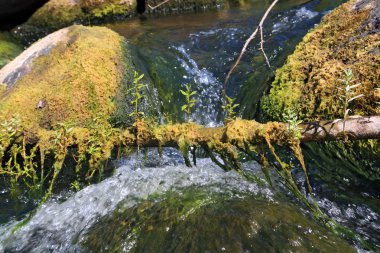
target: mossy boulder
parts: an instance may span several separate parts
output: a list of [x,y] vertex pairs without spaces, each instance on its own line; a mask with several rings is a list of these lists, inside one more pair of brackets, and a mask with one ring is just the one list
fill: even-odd
[[[227,1],[223,0],[176,0],[174,1],[170,1],[152,10],[150,8],[146,11],[153,13],[172,13],[187,12],[196,11],[215,8],[219,7]],[[149,3],[150,6],[157,6],[164,1],[158,0],[150,0]]]
[[22,52],[22,46],[16,42],[10,33],[6,32],[0,32],[0,69],[9,62]]
[[[140,12],[145,11],[145,2],[140,4],[137,8],[137,0],[50,0],[44,6],[39,9],[30,17],[28,21],[13,30],[14,34],[17,38],[25,43],[30,43],[56,30],[74,24],[84,24],[91,25],[133,16]],[[147,12],[164,13],[174,13],[201,10],[212,8],[216,8],[227,0],[176,0],[174,1],[169,1],[153,11],[147,8]],[[148,2],[152,7],[163,2],[160,0],[153,0]]]
[[[344,93],[345,85],[341,80],[346,78],[345,70],[352,69],[353,79],[350,83],[351,85],[362,84],[352,90],[351,98],[361,94],[365,96],[354,100],[349,103],[350,115],[372,116],[380,114],[380,91],[376,89],[380,86],[380,2],[375,0],[351,0],[337,8],[323,18],[322,22],[305,36],[303,40],[296,48],[294,53],[288,57],[286,64],[276,71],[276,75],[269,94],[262,99],[261,108],[267,118],[278,120],[284,120],[284,115],[289,115],[289,111],[298,114],[298,118],[302,120],[335,119],[344,117]],[[329,154],[330,158],[326,158],[333,166],[322,166],[318,168],[323,178],[333,183],[349,178],[350,184],[360,185],[372,181],[380,180],[380,143],[377,139],[372,141],[338,142],[326,144],[308,144],[306,151],[313,157],[325,157],[321,154]]]
[[354,79],[351,84],[362,83],[354,91],[354,95],[364,94],[364,97],[355,100],[350,103],[351,114],[366,115],[380,115],[379,92],[374,89],[380,86],[380,42],[379,23],[380,3],[375,0],[352,0],[337,8],[323,18],[321,23],[307,34],[283,67],[276,71],[276,76],[271,89],[269,95],[263,98],[262,103],[263,112],[269,117],[276,120],[281,120],[284,112],[291,110],[296,111],[301,118],[313,120],[321,118],[327,119],[343,117],[344,102],[342,100],[342,89],[346,88],[341,79],[345,78],[344,70],[352,69]]
[[135,68],[127,42],[120,36],[107,28],[95,27],[73,26],[60,30],[35,43],[0,71],[0,83],[3,83],[3,93],[0,97],[0,122],[9,121],[13,117],[17,117],[21,120],[23,129],[30,132],[36,132],[42,129],[53,129],[62,123],[67,123],[73,126],[87,127],[93,125],[93,119],[101,117],[107,119],[116,111],[119,91],[128,83],[132,81]]
[[136,0],[69,0],[50,0],[33,14],[26,23],[18,27],[13,31],[16,36],[26,42],[32,41],[60,28],[77,23],[94,23],[111,17],[113,18],[130,16],[135,13],[136,5]]

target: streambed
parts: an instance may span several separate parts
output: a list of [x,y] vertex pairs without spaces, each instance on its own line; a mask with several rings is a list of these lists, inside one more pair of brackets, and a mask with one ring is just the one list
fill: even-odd
[[[306,210],[299,206],[281,190],[250,182],[231,172],[225,173],[207,159],[201,159],[197,167],[188,168],[183,165],[183,159],[176,150],[166,149],[163,158],[159,158],[156,151],[149,151],[144,158],[126,158],[116,162],[118,168],[111,177],[97,184],[87,187],[76,193],[68,189],[63,189],[49,201],[39,208],[26,225],[12,233],[21,219],[36,206],[37,202],[25,192],[15,201],[8,189],[0,189],[0,252],[201,252],[308,252],[361,251],[358,247],[337,237],[315,222]],[[238,7],[233,7],[212,12],[133,20],[106,25],[129,39],[135,50],[140,65],[153,80],[160,96],[161,110],[171,116],[174,121],[183,120],[184,116],[179,110],[184,101],[179,92],[189,82],[198,93],[197,103],[192,117],[196,122],[209,126],[220,125],[223,117],[221,110],[221,90],[225,74],[239,52],[245,40],[259,20],[268,3],[254,1]],[[277,8],[269,17],[265,26],[266,40],[265,48],[273,68],[281,66],[287,56],[306,33],[315,24],[332,8],[341,1],[313,1],[300,5],[298,1],[289,0]],[[319,205],[334,219],[350,227],[378,248],[380,244],[379,196],[368,190],[363,197],[350,202],[347,184],[342,183],[339,193],[328,191],[322,181],[314,180],[313,185]],[[233,76],[227,90],[228,95],[237,97],[244,118],[256,118],[260,116],[256,106],[273,75],[254,43]],[[259,172],[259,166],[254,163],[245,163],[245,169]],[[345,166],[345,164],[333,163],[326,161],[327,166]],[[369,197],[373,201],[370,206],[364,203]],[[301,174],[298,183],[303,183]]]

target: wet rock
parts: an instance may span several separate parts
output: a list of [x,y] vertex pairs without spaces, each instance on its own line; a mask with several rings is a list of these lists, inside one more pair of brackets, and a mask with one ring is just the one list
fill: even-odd
[[[15,36],[19,39],[26,43],[30,43],[58,29],[74,24],[97,24],[112,20],[118,20],[124,18],[133,16],[137,14],[141,14],[145,11],[165,14],[182,12],[195,11],[219,7],[227,0],[183,0],[169,1],[153,11],[147,6],[147,1],[129,0],[50,0],[42,7],[32,15],[28,21],[13,30]],[[149,5],[152,6],[162,3],[160,0],[149,1]]]
[[57,31],[35,43],[2,69],[0,73],[0,83],[6,84],[6,90],[0,102],[0,121],[9,120],[13,117],[20,117],[23,126],[30,131],[37,131],[42,128],[48,129],[53,128],[58,124],[68,122],[73,125],[82,126],[89,126],[95,117],[102,117],[106,119],[116,110],[115,99],[121,86],[132,82],[135,67],[134,67],[127,43],[124,39],[114,32],[106,28],[77,26],[72,26]]
[[30,42],[42,37],[55,30],[77,23],[93,24],[105,19],[112,18],[126,17],[134,14],[136,7],[136,0],[111,0],[107,1],[103,0],[51,0],[34,13],[26,23],[14,29],[14,34],[20,39],[25,42]]
[[380,82],[380,54],[378,53],[380,37],[379,28],[380,2],[375,0],[352,0],[342,5],[326,16],[318,26],[307,34],[292,55],[288,57],[286,64],[276,72],[276,77],[269,95],[263,99],[262,108],[268,117],[281,121],[283,112],[291,109],[296,111],[302,119],[331,118],[343,117],[344,105],[342,99],[343,94],[341,89],[345,88],[344,83],[340,80],[345,78],[344,70],[351,69],[353,74],[351,85],[361,83],[353,92],[352,97],[363,93],[364,97],[355,100],[350,103],[351,114],[366,115],[380,115],[380,105],[377,100],[376,89]]
[[17,42],[13,38],[10,33],[4,32],[0,32],[0,69],[18,55],[22,50],[22,46]]
[[[353,100],[348,104],[349,115],[356,115],[371,116],[380,114],[379,94],[376,88],[380,87],[380,43],[379,22],[380,4],[379,0],[351,0],[326,15],[320,24],[306,35],[293,54],[289,56],[285,65],[276,71],[276,76],[269,94],[262,101],[262,110],[269,119],[282,120],[287,111],[292,111],[297,114],[299,119],[304,120],[327,119],[342,118],[344,114],[344,101],[346,97],[352,98],[363,93],[363,97]],[[363,189],[368,180],[380,180],[380,142],[376,140],[343,143],[319,144],[309,145],[309,152],[316,157],[333,156],[333,165],[328,166],[318,165],[321,176],[328,175],[327,182],[341,182],[343,178],[349,178],[352,183]],[[347,85],[342,79],[348,80],[344,70],[352,70],[352,79],[348,85],[361,84],[357,87],[350,89],[350,94],[344,93]]]

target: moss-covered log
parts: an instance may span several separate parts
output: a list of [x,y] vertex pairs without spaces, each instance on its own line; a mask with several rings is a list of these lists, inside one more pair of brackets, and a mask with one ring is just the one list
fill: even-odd
[[[265,142],[265,139],[282,146],[293,142],[298,138],[295,133],[290,131],[288,123],[274,122],[270,122],[261,124],[253,120],[248,120],[236,119],[225,126],[208,128],[198,124],[190,123],[176,124],[156,126],[151,126],[143,120],[138,120],[133,127],[126,129],[109,128],[107,129],[112,135],[109,140],[113,143],[110,147],[114,146],[147,147],[181,147],[182,142],[190,146],[205,146],[217,144],[230,144],[244,148],[246,144]],[[297,126],[300,134],[299,141],[304,142],[315,142],[326,141],[380,139],[380,116],[366,117],[350,118],[346,120],[341,119],[328,121],[321,121],[302,123]],[[73,127],[67,137],[67,145],[73,147],[90,141],[92,137],[93,133],[91,129],[78,127]],[[53,140],[56,136],[56,131],[42,130],[36,132],[19,132],[17,136],[26,138],[28,144],[37,144],[43,142],[48,147],[48,141]]]

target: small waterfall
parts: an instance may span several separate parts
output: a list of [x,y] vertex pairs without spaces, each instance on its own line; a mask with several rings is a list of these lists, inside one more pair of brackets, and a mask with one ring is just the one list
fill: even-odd
[[[177,162],[179,154],[172,149],[166,149],[164,153],[171,156],[164,155],[163,163],[170,164],[176,163],[179,165],[169,165],[158,167],[157,161],[159,161],[157,151],[150,151],[147,163],[154,167],[143,168],[137,167],[140,163],[137,159],[130,159],[123,161],[124,165],[116,170],[113,176],[97,184],[88,186],[73,195],[61,203],[57,201],[51,201],[44,204],[39,208],[28,223],[12,235],[12,230],[17,226],[18,222],[11,222],[0,227],[0,252],[46,252],[50,251],[59,252],[72,252],[77,249],[73,241],[81,241],[81,236],[101,218],[111,214],[122,201],[124,207],[133,207],[153,194],[158,195],[163,194],[168,191],[178,191],[182,189],[191,187],[204,188],[211,192],[221,192],[228,193],[232,196],[238,196],[244,193],[255,196],[259,195],[269,200],[272,200],[273,193],[267,188],[263,188],[253,183],[247,181],[240,176],[233,172],[225,172],[215,165],[208,159],[199,159],[197,167],[189,168]],[[257,164],[250,165],[258,168]]]
[[[197,91],[197,101],[194,112],[193,120],[200,124],[204,124],[209,127],[213,127],[221,124],[220,119],[218,119],[218,114],[220,113],[222,101],[222,88],[223,86],[212,73],[205,68],[200,68],[194,59],[192,59],[190,55],[183,45],[177,47],[173,46],[173,48],[179,52],[177,59],[180,63],[182,68],[184,68],[187,74],[187,75],[183,77],[186,83],[195,84],[191,87]],[[182,86],[184,87],[185,83]]]

